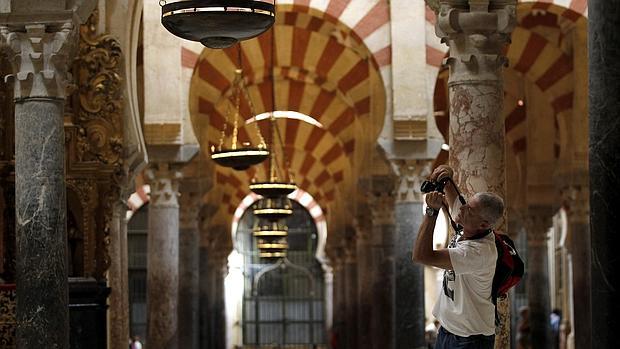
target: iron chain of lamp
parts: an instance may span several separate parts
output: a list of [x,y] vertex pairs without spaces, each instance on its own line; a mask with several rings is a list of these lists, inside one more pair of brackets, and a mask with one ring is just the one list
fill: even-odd
[[[271,74],[272,84],[272,111],[269,118],[270,126],[270,143],[269,168],[266,181],[258,182],[254,181],[250,186],[251,191],[264,197],[256,203],[253,213],[258,217],[258,223],[254,229],[254,235],[257,239],[257,247],[259,251],[259,256],[263,258],[284,258],[288,249],[287,237],[288,233],[288,228],[284,222],[287,217],[293,214],[293,207],[288,195],[298,188],[291,177],[284,149],[284,144],[273,112],[277,109],[275,103],[276,82],[275,77],[275,26],[272,30]],[[281,152],[283,172],[278,176],[279,171],[277,154],[278,148]],[[275,144],[277,138],[279,147]]]
[[[266,145],[258,126],[256,124],[256,132],[259,139],[259,144],[254,148],[249,142],[243,143],[240,147],[238,140],[239,119],[242,119],[240,112],[241,97],[245,98],[249,106],[252,116],[256,115],[253,104],[246,88],[243,75],[241,53],[241,48],[239,43],[238,48],[238,61],[239,67],[235,71],[235,77],[233,83],[233,92],[232,96],[234,111],[231,113],[230,109],[227,109],[226,118],[217,147],[211,145],[211,158],[219,165],[226,167],[231,167],[236,170],[244,170],[265,160],[269,157],[270,152]],[[230,148],[225,148],[225,143],[227,127],[232,115],[233,123],[233,128],[230,137],[231,137]]]
[[201,42],[206,47],[217,49],[230,47],[236,43],[258,36],[271,28],[275,21],[275,0],[198,0],[172,1],[160,0],[162,10],[161,21],[163,26],[174,35],[184,39]]

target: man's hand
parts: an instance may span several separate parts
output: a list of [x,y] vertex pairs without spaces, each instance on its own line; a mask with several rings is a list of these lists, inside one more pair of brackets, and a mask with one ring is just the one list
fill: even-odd
[[440,180],[444,178],[453,178],[454,172],[452,168],[450,166],[446,165],[439,165],[433,172],[430,177],[431,180],[436,181]]
[[[453,178],[454,174],[454,170],[450,166],[446,165],[439,165],[433,172],[430,177],[430,180],[437,181],[446,178]],[[447,201],[446,200],[448,208],[453,204],[456,199],[458,194],[453,186],[455,184],[448,182],[444,189]]]
[[425,199],[426,197],[426,205],[436,210],[440,210],[441,209],[444,202],[445,196],[445,195],[439,192],[431,192],[427,194],[426,193]]

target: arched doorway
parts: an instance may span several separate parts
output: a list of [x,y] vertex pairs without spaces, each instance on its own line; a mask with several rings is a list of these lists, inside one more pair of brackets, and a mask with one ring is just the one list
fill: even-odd
[[[237,315],[240,321],[240,338],[236,338],[237,343],[232,343],[247,348],[326,348],[326,279],[324,266],[317,258],[317,249],[323,248],[315,220],[307,209],[297,202],[293,200],[294,214],[287,219],[289,248],[286,260],[272,261],[259,258],[252,232],[256,219],[252,211],[253,205],[246,209],[238,223],[235,236],[235,251],[229,260],[235,259],[242,271],[237,277],[243,287],[240,311]],[[226,287],[235,287],[229,282]]]

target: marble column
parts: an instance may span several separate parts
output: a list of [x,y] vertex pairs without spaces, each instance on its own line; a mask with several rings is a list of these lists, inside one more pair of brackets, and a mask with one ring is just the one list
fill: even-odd
[[[367,219],[367,215],[360,215],[358,219],[356,230],[357,279],[358,321],[358,326],[357,330],[358,336],[357,343],[364,343],[364,347],[368,348],[372,348],[372,331],[371,329],[372,305],[375,300],[372,293],[372,286],[374,283],[372,279],[372,263],[370,233],[370,224]],[[367,222],[362,224],[365,220]]]
[[110,264],[108,271],[108,285],[111,290],[109,298],[109,347],[114,348],[119,347],[126,344],[130,335],[129,330],[129,313],[128,282],[127,229],[126,231],[127,224],[126,217],[127,208],[119,199],[114,206],[112,220],[110,226],[110,242],[109,246]]
[[227,335],[226,330],[226,314],[224,280],[227,273],[227,258],[229,253],[228,249],[219,249],[216,251],[211,250],[212,258],[213,285],[212,290],[212,312],[211,316],[212,322],[212,349],[226,349],[226,339]]
[[[460,186],[465,196],[470,196],[476,192],[489,191],[506,198],[505,177],[505,131],[503,115],[503,92],[502,67],[508,63],[502,51],[516,22],[516,0],[441,0],[436,26],[436,33],[450,48],[450,56],[445,60],[450,69],[449,85],[450,105],[450,144],[449,163],[455,170],[455,180]],[[509,316],[505,313],[510,307],[500,305],[498,309],[503,320],[496,339],[496,348],[508,348],[510,344],[510,329]],[[497,227],[501,230],[505,230],[505,218]]]
[[550,337],[551,338],[549,319],[550,310],[549,280],[548,273],[548,246],[547,242],[548,238],[548,231],[552,225],[552,220],[553,212],[551,208],[546,206],[529,206],[526,220],[527,228],[528,256],[527,263],[527,280],[530,331],[531,337],[532,349],[545,349],[551,347]]
[[16,211],[16,245],[17,321],[16,340],[18,348],[69,348],[69,331],[65,179],[65,139],[63,121],[68,75],[67,65],[71,62],[71,44],[74,40],[74,25],[69,21],[62,24],[47,25],[35,24],[18,27],[1,27],[0,31],[13,54],[13,74],[7,76],[6,80],[14,84],[15,111],[15,189]]
[[382,185],[378,189],[375,183],[369,200],[371,204],[372,220],[371,248],[372,254],[372,286],[373,299],[371,312],[372,348],[379,349],[393,349],[395,333],[394,324],[394,303],[395,299],[394,288],[394,208],[393,182],[387,186]]
[[211,348],[209,345],[209,339],[211,336],[210,305],[210,299],[211,297],[209,293],[210,286],[209,269],[209,250],[208,245],[201,243],[199,251],[199,270],[200,274],[199,279],[199,342],[200,348]]
[[178,301],[179,224],[178,180],[180,179],[180,173],[167,163],[154,163],[148,171],[151,187],[150,202],[148,216],[147,260],[147,338],[150,349],[174,349],[178,348],[177,327],[178,317],[177,313]]
[[201,199],[200,186],[196,180],[183,179],[180,184],[179,251],[179,265],[178,318],[179,348],[190,349],[197,349],[199,344],[199,273],[200,268],[199,253],[200,240],[199,227],[199,216]]
[[412,261],[412,247],[417,238],[418,233],[423,217],[423,196],[420,190],[421,181],[430,173],[430,162],[423,160],[415,161],[402,161],[395,163],[399,174],[399,181],[396,199],[395,216],[396,226],[395,261],[395,323],[396,333],[395,342],[396,348],[409,349],[426,348],[425,333],[424,266]]
[[357,342],[358,336],[357,327],[358,315],[358,298],[357,285],[358,287],[357,274],[356,247],[354,239],[350,239],[354,241],[348,241],[344,251],[345,255],[344,272],[345,280],[344,284],[345,288],[345,316],[344,316],[346,339],[345,348],[358,348]]
[[[589,215],[589,191],[587,173],[580,173],[576,174],[570,174],[565,178],[558,180],[563,183],[561,190],[563,201],[567,216],[568,229],[567,247],[572,259],[572,284],[568,284],[566,279],[565,284],[572,289],[572,295],[573,313],[572,319],[577,319],[574,323],[570,323],[570,314],[565,307],[562,317],[562,322],[570,324],[570,328],[574,335],[576,348],[590,348],[592,337],[591,321],[592,317],[591,309],[591,263]],[[566,297],[571,296],[567,293]]]
[[589,133],[590,207],[591,251],[592,255],[591,278],[592,319],[590,328],[594,329],[591,348],[610,348],[615,346],[617,341],[615,331],[619,326],[616,285],[620,283],[617,276],[620,265],[616,243],[618,239],[618,223],[620,219],[620,212],[616,205],[618,193],[618,175],[620,171],[620,161],[618,161],[618,149],[620,149],[620,126],[617,115],[620,105],[620,73],[614,63],[620,61],[620,22],[617,15],[620,11],[620,5],[617,1],[591,0],[588,2],[589,58]]
[[345,294],[344,292],[345,288],[344,267],[344,257],[342,248],[333,248],[330,254],[329,252],[333,276],[333,318],[331,329],[337,337],[341,347],[346,341],[346,332],[344,329],[346,319],[345,316]]

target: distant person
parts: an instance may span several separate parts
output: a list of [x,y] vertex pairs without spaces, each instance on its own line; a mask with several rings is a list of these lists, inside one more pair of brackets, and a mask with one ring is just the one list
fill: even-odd
[[[504,207],[503,200],[495,194],[487,192],[476,193],[466,204],[460,204],[453,180],[453,169],[444,164],[434,170],[429,179],[436,182],[450,179],[444,187],[445,194],[438,191],[429,192],[425,198],[427,209],[413,249],[413,260],[419,263],[444,269],[443,285],[432,313],[440,321],[440,326],[435,347],[437,349],[460,348],[493,349],[495,337],[495,308],[491,294],[497,256],[493,226],[503,217]],[[433,235],[437,217],[441,208],[450,206],[453,220],[462,226],[462,235],[455,234],[447,249],[433,250]]]
[[525,305],[518,309],[519,317],[517,324],[517,334],[516,339],[517,349],[530,349],[531,345],[531,339],[529,317],[529,308]]
[[136,336],[133,336],[132,341],[130,348],[133,349],[141,349],[143,348],[142,344],[138,335],[134,335]]

